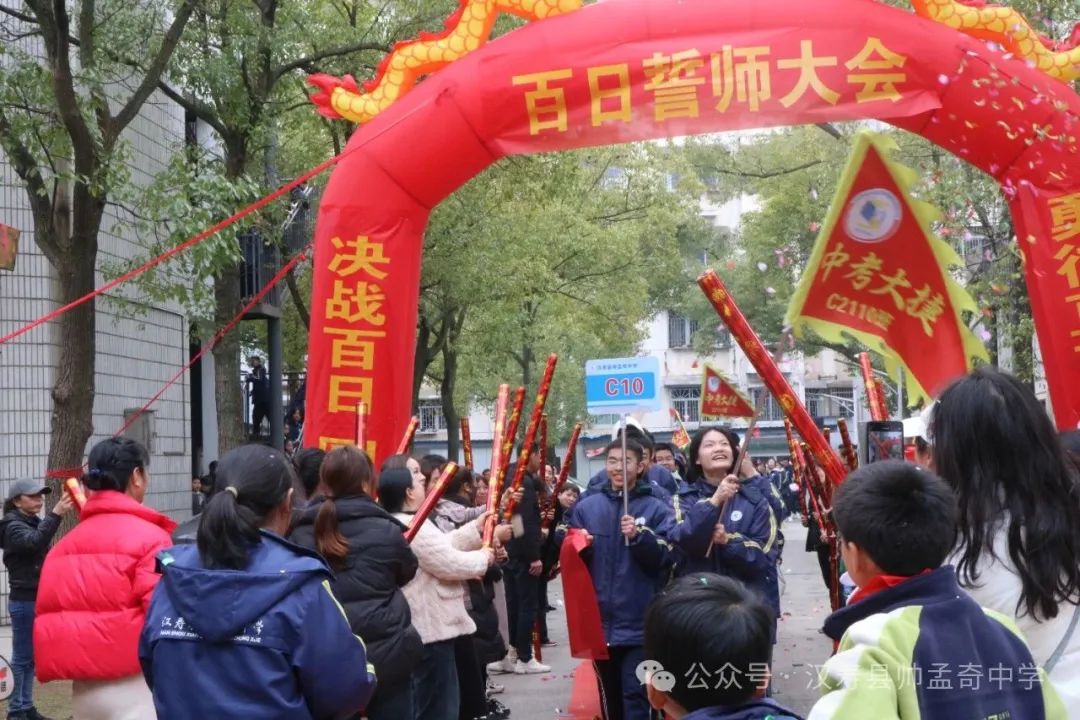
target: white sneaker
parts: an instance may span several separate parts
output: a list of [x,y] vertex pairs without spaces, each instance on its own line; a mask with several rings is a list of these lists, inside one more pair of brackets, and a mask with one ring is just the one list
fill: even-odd
[[517,657],[516,650],[511,649],[506,656],[501,660],[490,663],[486,666],[488,673],[499,674],[510,674],[515,672],[515,665],[517,662]]
[[505,690],[505,686],[496,683],[489,677],[486,683],[486,693],[489,697],[493,695],[503,693]]
[[533,657],[527,664],[518,660],[514,666],[513,672],[516,674],[541,674],[551,672],[551,667],[540,663]]

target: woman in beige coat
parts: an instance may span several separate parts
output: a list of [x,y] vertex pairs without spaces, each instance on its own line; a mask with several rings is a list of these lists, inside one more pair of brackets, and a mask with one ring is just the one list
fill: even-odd
[[[417,574],[403,589],[412,614],[412,622],[424,643],[424,655],[414,674],[415,720],[445,720],[458,717],[459,697],[454,646],[454,638],[474,633],[476,628],[466,609],[464,580],[482,578],[494,560],[494,550],[482,547],[482,532],[486,514],[450,533],[442,533],[431,520],[425,522],[411,543],[411,548],[419,563]],[[426,490],[422,474],[405,469],[390,469],[382,473],[379,483],[379,500],[385,509],[408,526],[425,498]]]

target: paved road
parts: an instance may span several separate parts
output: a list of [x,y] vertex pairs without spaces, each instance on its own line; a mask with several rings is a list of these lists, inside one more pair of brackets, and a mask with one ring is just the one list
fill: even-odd
[[[831,654],[831,644],[818,630],[829,611],[827,594],[823,586],[815,555],[803,552],[806,530],[797,522],[786,522],[783,528],[787,539],[782,568],[786,587],[782,587],[782,617],[773,665],[774,685],[777,698],[801,714],[807,714],[817,696],[815,685],[815,666],[822,664]],[[562,583],[553,583],[550,589],[551,601],[560,609],[548,615],[550,633],[559,646],[544,649],[544,662],[552,666],[552,674],[536,676],[501,675],[496,678],[507,690],[499,697],[512,711],[511,720],[555,720],[567,707],[571,692],[573,671],[580,661],[570,658],[566,640],[565,616],[562,611]]]

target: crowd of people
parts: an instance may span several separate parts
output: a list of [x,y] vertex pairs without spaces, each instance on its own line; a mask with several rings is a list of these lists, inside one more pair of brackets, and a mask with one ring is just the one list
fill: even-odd
[[[431,517],[406,541],[405,532],[446,463],[445,457],[392,456],[378,468],[355,447],[298,451],[291,459],[264,445],[249,445],[228,451],[212,469],[214,493],[203,499],[192,535],[177,534],[174,522],[142,503],[150,480],[147,451],[129,439],[109,439],[92,448],[83,482],[90,493],[76,526],[48,549],[71,502],[64,497],[41,519],[47,486],[27,480],[13,485],[0,529],[12,590],[15,689],[8,717],[37,720],[31,678],[72,680],[75,719],[248,717],[461,720],[506,718],[498,675],[549,673],[534,651],[546,638],[547,582],[557,573],[560,546],[573,536],[596,597],[606,653],[594,662],[604,720],[739,720],[800,718],[771,695],[770,673],[781,610],[782,523],[799,488],[783,462],[739,463],[741,438],[725,426],[699,428],[685,455],[629,425],[606,447],[604,468],[581,489],[569,484],[558,494],[537,450],[531,447],[509,519],[488,517],[485,476],[458,468]],[[808,718],[970,718],[1078,720],[1080,704],[1080,436],[1059,436],[1030,390],[1008,375],[984,368],[948,387],[935,405],[920,444],[922,465],[888,460],[861,467],[837,487],[827,514],[836,529],[844,571],[856,589],[822,628],[838,649],[822,666],[822,694]],[[812,517],[803,517],[815,550],[829,544]],[[482,542],[487,521],[495,523],[491,544]],[[832,576],[826,549],[822,577]]]

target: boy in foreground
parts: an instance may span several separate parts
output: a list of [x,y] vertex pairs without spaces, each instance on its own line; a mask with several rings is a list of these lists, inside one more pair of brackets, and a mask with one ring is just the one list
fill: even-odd
[[711,573],[695,573],[679,578],[656,598],[649,609],[645,623],[645,661],[641,670],[647,674],[647,693],[651,706],[675,720],[801,720],[797,715],[765,695],[770,675],[772,610],[739,581]]
[[953,545],[957,515],[955,497],[946,483],[924,468],[898,461],[882,461],[859,468],[837,490],[832,508],[848,573],[858,587],[847,605],[825,620],[825,634],[840,642],[839,652],[825,664],[822,672],[823,696],[810,712],[810,720],[857,718],[939,720],[966,718],[1012,720],[1065,719],[1065,709],[1011,619],[982,608],[959,587],[953,566],[943,565]]

